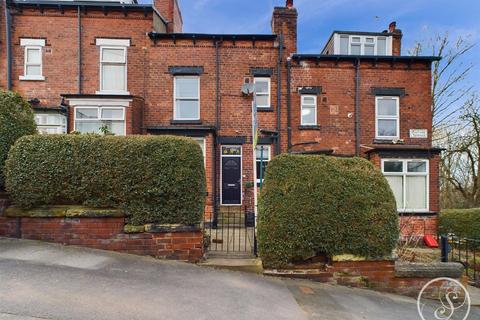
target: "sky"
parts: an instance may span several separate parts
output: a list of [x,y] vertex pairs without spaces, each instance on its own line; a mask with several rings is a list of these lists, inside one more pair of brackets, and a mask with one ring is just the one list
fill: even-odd
[[[294,4],[299,13],[298,26],[298,53],[319,53],[328,39],[333,30],[380,31],[387,29],[390,22],[397,21],[397,28],[402,29],[404,35],[403,42],[403,54],[408,54],[408,49],[412,48],[416,41],[426,42],[436,35],[448,32],[452,40],[460,36],[467,38],[470,43],[478,43],[471,52],[463,59],[466,64],[474,62],[475,66],[468,80],[480,92],[480,0],[294,0]],[[178,0],[181,7],[184,23],[184,32],[201,33],[271,33],[270,22],[274,6],[285,6],[285,0]],[[431,54],[425,51],[425,55]]]

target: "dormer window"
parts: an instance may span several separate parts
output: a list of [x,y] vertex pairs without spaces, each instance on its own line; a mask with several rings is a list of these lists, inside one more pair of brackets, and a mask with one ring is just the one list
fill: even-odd
[[385,36],[381,36],[373,34],[371,35],[339,34],[335,34],[335,39],[334,50],[335,54],[348,55],[365,55],[369,56],[380,55],[380,56],[391,55],[391,37],[386,35]]

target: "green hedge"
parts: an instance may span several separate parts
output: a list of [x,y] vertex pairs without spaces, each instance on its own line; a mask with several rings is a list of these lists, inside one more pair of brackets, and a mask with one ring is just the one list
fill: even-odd
[[77,204],[100,208],[108,207],[124,209],[128,212],[132,224],[160,223],[165,224],[196,224],[200,222],[203,214],[205,197],[205,176],[202,152],[197,143],[191,139],[179,137],[163,136],[135,136],[125,137],[89,135],[71,135],[39,136],[22,137],[13,147],[6,162],[6,186],[16,204],[24,208],[29,208],[42,205]]
[[355,158],[349,159],[321,156],[293,155],[281,155],[270,162],[266,174],[264,187],[259,200],[258,235],[259,252],[266,267],[282,267],[293,261],[306,259],[320,253],[329,255],[350,254],[372,258],[390,255],[395,246],[399,236],[398,217],[394,196],[387,182],[378,169],[365,159]]
[[472,209],[451,209],[442,211],[439,217],[439,230],[440,234],[454,233],[458,236],[462,237],[466,237],[476,239],[480,239],[480,208],[474,208]]
[[34,115],[31,107],[19,94],[12,92],[0,91],[0,190],[4,189],[4,175],[3,173],[5,160],[6,160],[10,149],[17,139],[25,135],[30,135],[36,133],[36,125],[34,119]]

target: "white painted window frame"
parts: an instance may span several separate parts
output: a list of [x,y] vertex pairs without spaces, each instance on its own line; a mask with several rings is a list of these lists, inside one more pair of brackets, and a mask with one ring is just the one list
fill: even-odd
[[[37,39],[22,38],[20,41],[20,45],[24,47],[24,75],[19,76],[19,80],[32,81],[44,81],[45,79],[43,72],[43,48],[46,43],[45,39]],[[28,50],[38,50],[39,52],[40,64],[34,63],[28,63],[27,59],[28,55],[27,54]],[[40,66],[40,75],[27,75],[27,66]]]
[[[201,81],[200,76],[194,75],[188,76],[180,75],[174,77],[174,93],[173,97],[174,103],[173,102],[174,107],[173,114],[174,116],[174,120],[183,121],[197,121],[201,119],[201,84],[200,86]],[[193,79],[197,80],[198,90],[198,96],[196,97],[185,97],[177,98],[177,80],[182,78],[185,79]],[[197,106],[198,113],[198,117],[196,118],[179,118],[177,114],[177,100],[198,101]]]
[[[397,96],[376,96],[375,99],[375,135],[376,139],[385,140],[394,140],[400,138],[400,98]],[[396,116],[386,116],[378,114],[378,100],[384,100],[387,99],[396,100]],[[381,136],[378,134],[379,124],[379,120],[396,120],[397,124],[396,129],[396,136]]]
[[[261,147],[264,147],[264,157],[266,154],[267,158],[266,156],[267,159],[262,160],[267,163],[271,161],[271,145],[257,145],[257,150],[260,150]],[[261,180],[257,178],[256,177],[256,181],[257,185],[260,184]],[[256,158],[256,165],[259,161],[260,163],[260,159]],[[257,174],[259,174],[258,171]]]
[[[398,212],[405,213],[424,213],[429,212],[430,204],[430,176],[429,159],[404,159],[386,158],[381,160],[381,169],[384,176],[399,176],[403,177],[403,183],[402,187],[403,197],[403,208],[397,208]],[[411,209],[406,207],[407,199],[406,200],[407,185],[406,181],[409,176],[426,176],[426,209]],[[422,162],[426,163],[426,172],[408,172],[408,162]],[[385,172],[384,166],[385,162],[402,162],[402,172]]]
[[259,109],[267,109],[271,108],[271,78],[269,77],[254,77],[254,84],[255,84],[260,81],[262,82],[266,81],[268,84],[268,92],[257,92],[257,90],[255,90],[256,97],[257,96],[267,96],[268,98],[268,105],[257,105],[256,107]]
[[[243,146],[241,145],[221,145],[219,149],[220,149],[220,200],[220,204],[223,206],[230,206],[232,207],[239,206],[243,205]],[[240,159],[240,188],[241,192],[240,197],[240,204],[224,204],[223,201],[223,163],[222,158],[225,157],[239,157]],[[223,147],[236,147],[240,148],[240,155],[223,155]]]
[[[97,106],[81,105],[79,105],[74,107],[74,131],[76,131],[77,121],[79,122],[98,121],[123,121],[123,133],[120,135],[125,136],[126,134],[126,112],[125,107],[121,106],[111,106],[107,105]],[[77,119],[77,109],[96,109],[97,111],[97,119]],[[122,117],[118,118],[102,118],[102,109],[107,109],[122,110]]]
[[374,43],[374,55],[379,55],[378,50],[378,38],[386,38],[386,50],[385,55],[382,54],[381,56],[391,56],[393,51],[392,50],[392,36],[386,35],[385,36],[381,35],[363,35],[347,34],[343,34],[337,33],[334,38],[334,54],[341,54],[341,48],[340,50],[341,40],[340,42],[341,37],[348,37],[348,55],[352,55],[352,51],[351,49],[352,43],[352,38],[356,37],[360,37],[360,42],[361,51],[360,55],[365,55],[365,50],[366,38],[373,38],[374,40],[373,45]]
[[[112,45],[104,46],[100,46],[100,58],[99,56],[100,61],[99,66],[100,66],[99,70],[100,90],[95,93],[100,94],[119,94],[128,95],[129,93],[127,89],[128,87],[128,71],[127,50],[127,46],[116,46]],[[103,87],[103,65],[124,65],[124,90],[105,90]],[[103,50],[107,49],[123,49],[124,53],[124,58],[123,62],[119,62],[105,61],[103,59]]]
[[[318,124],[317,113],[318,106],[317,101],[317,96],[315,95],[310,95],[306,94],[301,96],[301,108],[300,112],[301,112],[300,116],[301,120],[301,125],[304,126],[315,126]],[[312,108],[313,106],[314,110],[315,118],[314,123],[305,123],[303,119],[303,109],[306,108]],[[314,100],[314,104],[306,104],[305,102],[305,98],[313,98]]]
[[203,145],[202,152],[203,153],[204,165],[206,168],[206,138],[204,137],[190,137],[198,143],[202,145]]
[[[63,134],[67,133],[67,127],[66,116],[62,114],[58,113],[59,114],[52,114],[57,118],[61,119],[61,124],[43,123],[38,122],[39,117],[45,117],[48,121],[48,117],[52,115],[48,113],[42,112],[36,112],[35,115],[35,122],[36,122],[39,133],[42,133],[42,130],[43,129],[56,129],[57,132],[54,134]],[[50,133],[44,133],[42,134],[52,134]]]

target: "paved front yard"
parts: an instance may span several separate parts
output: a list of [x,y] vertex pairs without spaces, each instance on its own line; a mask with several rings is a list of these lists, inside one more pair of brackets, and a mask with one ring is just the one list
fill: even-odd
[[[217,270],[181,263],[160,261],[149,258],[21,240],[0,239],[0,320],[65,319],[106,319],[111,320],[132,319],[216,319],[305,319],[352,320],[361,319],[376,320],[417,319],[415,300],[398,296],[381,294],[370,291],[324,285],[305,281],[283,280],[243,273]],[[470,319],[480,319],[480,311],[476,308]]]

